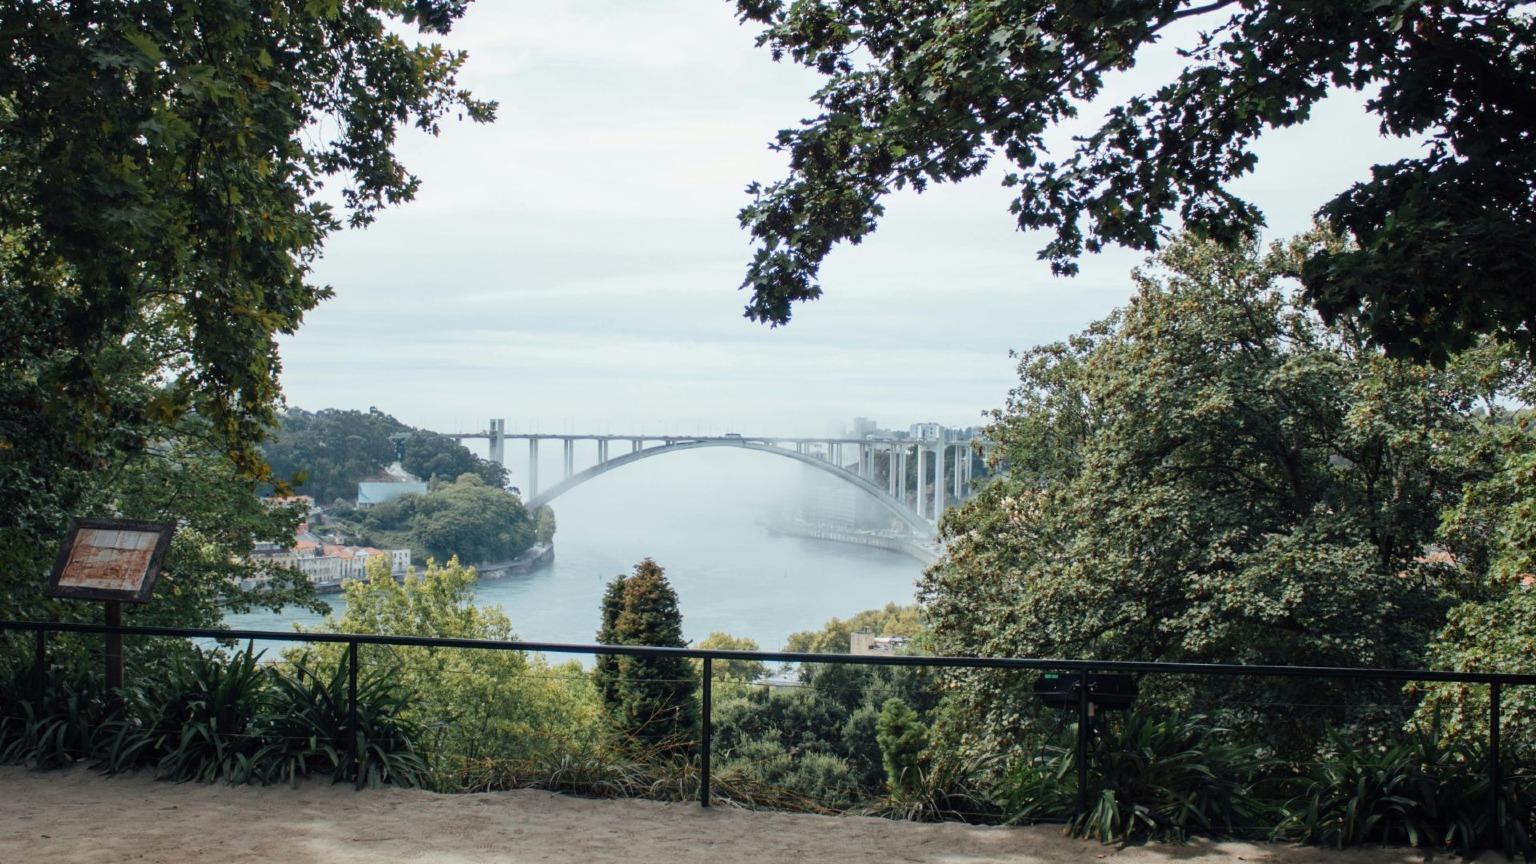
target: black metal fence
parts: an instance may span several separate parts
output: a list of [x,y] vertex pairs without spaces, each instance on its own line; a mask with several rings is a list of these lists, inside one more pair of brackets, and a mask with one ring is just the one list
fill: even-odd
[[1502,776],[1500,717],[1504,687],[1536,685],[1536,674],[1307,666],[1215,664],[937,656],[822,654],[539,642],[503,642],[456,638],[157,627],[125,627],[63,622],[0,621],[0,633],[33,633],[32,679],[40,694],[45,681],[49,633],[192,639],[342,644],[346,647],[348,670],[348,716],[352,727],[356,725],[359,646],[384,646],[487,651],[536,652],[557,655],[675,656],[700,661],[702,709],[698,749],[700,806],[710,807],[713,731],[712,712],[714,665],[718,661],[908,667],[1057,673],[1070,679],[1062,691],[1076,714],[1077,803],[1080,812],[1087,808],[1091,708],[1095,697],[1090,686],[1091,676],[1113,673],[1210,678],[1288,678],[1338,682],[1415,683],[1447,682],[1488,686],[1488,747],[1489,811],[1493,823],[1498,825]]

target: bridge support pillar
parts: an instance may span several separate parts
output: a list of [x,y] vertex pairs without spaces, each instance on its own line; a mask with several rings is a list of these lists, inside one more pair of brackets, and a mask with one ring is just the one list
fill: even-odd
[[916,448],[916,481],[915,510],[919,516],[927,518],[926,503],[924,493],[926,474],[926,448],[919,443]]
[[888,492],[893,498],[897,496],[898,473],[898,461],[899,461],[895,444],[891,443],[887,447],[888,479]]
[[932,519],[936,524],[939,520],[944,509],[945,493],[945,447],[942,440],[934,445],[933,455],[934,461],[934,479],[932,513]]
[[641,440],[632,438],[630,441],[630,452],[633,453],[638,452],[641,448]]
[[963,445],[955,445],[951,448],[953,456],[952,478],[950,496],[956,500],[960,500],[962,493],[962,457]]
[[598,439],[598,460],[599,464],[605,464],[608,460],[608,439]]
[[527,501],[538,495],[539,490],[538,471],[538,439],[530,437],[528,441],[529,447],[528,490]]
[[574,455],[574,439],[570,438],[562,438],[563,448],[564,479],[568,480],[573,475]]
[[908,452],[906,444],[899,445],[898,456],[898,466],[897,497],[905,504],[907,492],[907,478]]
[[504,451],[505,441],[505,419],[490,419],[488,431],[490,441],[489,448],[489,460],[505,468],[505,455]]

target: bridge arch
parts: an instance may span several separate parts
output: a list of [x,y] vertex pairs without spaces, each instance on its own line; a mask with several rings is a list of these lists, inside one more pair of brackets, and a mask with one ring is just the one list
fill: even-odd
[[721,447],[758,451],[789,458],[823,471],[866,492],[920,536],[931,536],[935,528],[927,520],[912,511],[882,488],[869,480],[824,460],[806,454],[772,445],[751,441],[717,440],[673,442],[617,456],[573,475],[528,499],[527,506],[531,509],[547,504],[567,492],[609,471],[644,459],[675,452],[710,447]]

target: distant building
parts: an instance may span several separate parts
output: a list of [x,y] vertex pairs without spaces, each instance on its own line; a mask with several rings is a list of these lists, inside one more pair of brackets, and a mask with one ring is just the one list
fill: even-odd
[[911,424],[909,429],[910,437],[917,440],[930,441],[943,440],[945,429],[941,424],[933,422]]
[[384,476],[358,483],[356,505],[358,509],[365,510],[407,494],[427,494],[428,484],[405,471],[398,461],[385,468]]
[[863,417],[857,417],[853,419],[852,426],[850,430],[850,437],[857,438],[864,438],[874,435],[878,430],[878,425],[875,420]]
[[319,591],[339,591],[344,581],[366,578],[367,563],[377,556],[389,556],[391,574],[397,579],[403,579],[410,568],[411,554],[409,549],[389,550],[327,543],[313,533],[307,524],[300,524],[291,547],[268,543],[257,543],[252,555],[254,561],[298,570]]
[[854,655],[893,655],[912,641],[906,637],[896,636],[884,637],[864,632],[850,633],[850,653]]

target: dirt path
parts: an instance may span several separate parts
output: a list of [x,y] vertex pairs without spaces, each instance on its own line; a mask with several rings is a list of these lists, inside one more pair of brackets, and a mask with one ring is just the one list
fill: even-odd
[[1333,851],[1235,843],[1143,846],[1120,849],[1068,839],[1052,827],[997,828],[901,823],[869,818],[755,812],[643,801],[591,800],[534,791],[448,796],[402,789],[366,791],[315,783],[295,789],[164,784],[140,777],[106,778],[85,770],[41,774],[0,767],[0,864],[142,862],[194,862],[286,864],[371,862],[427,862],[449,864],[492,862],[623,862],[627,864],[691,864],[695,862],[835,862],[839,864],[956,864],[1114,861],[1118,864],[1153,864],[1186,859],[1208,864],[1235,862],[1382,864],[1422,861],[1422,855],[1402,850]]

